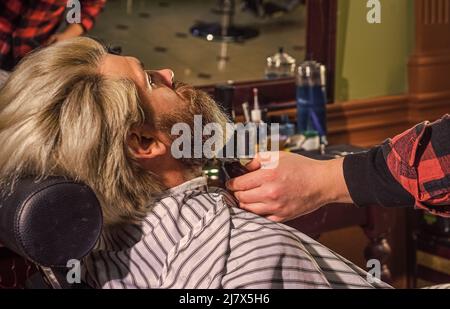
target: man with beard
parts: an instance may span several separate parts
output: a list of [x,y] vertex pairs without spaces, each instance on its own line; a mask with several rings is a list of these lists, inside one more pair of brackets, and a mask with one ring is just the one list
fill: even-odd
[[174,137],[170,135],[170,125],[179,122],[191,123],[195,115],[201,115],[205,124],[212,122],[222,124],[227,120],[223,113],[206,94],[185,85],[174,85],[172,70],[146,71],[136,58],[108,54],[103,46],[88,38],[79,38],[59,43],[27,56],[14,72],[0,91],[0,185],[3,190],[14,190],[14,183],[18,178],[31,175],[41,178],[53,175],[61,175],[84,182],[94,190],[101,203],[104,219],[104,229],[97,246],[83,263],[83,278],[90,286],[98,288],[356,288],[389,287],[351,263],[305,235],[285,225],[273,222],[238,208],[235,199],[225,190],[209,188],[201,174],[201,161],[173,158],[170,149]]

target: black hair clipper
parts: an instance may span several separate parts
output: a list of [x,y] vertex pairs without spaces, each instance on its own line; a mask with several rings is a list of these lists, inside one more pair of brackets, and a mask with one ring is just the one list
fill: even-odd
[[248,173],[249,171],[247,168],[240,163],[239,159],[230,159],[226,158],[224,159],[220,159],[221,163],[221,168],[225,176],[225,181],[241,176]]

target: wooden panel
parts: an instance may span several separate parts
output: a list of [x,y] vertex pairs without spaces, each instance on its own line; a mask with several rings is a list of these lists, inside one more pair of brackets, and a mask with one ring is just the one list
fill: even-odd
[[394,97],[386,97],[364,100],[359,100],[335,104],[329,107],[327,116],[330,143],[335,144],[346,143],[354,145],[367,147],[380,143],[387,138],[396,135],[409,127],[408,116],[408,96],[398,96]]
[[420,54],[424,53],[437,52],[443,50],[447,50],[450,46],[450,0],[416,0],[415,6],[416,26],[416,52]]
[[[253,88],[258,88],[259,99],[263,109],[265,106],[277,104],[281,102],[288,102],[295,99],[295,82],[294,78],[284,78],[286,79],[254,81],[242,82],[233,84],[234,88],[233,95],[233,107],[237,115],[242,115],[242,102],[248,102],[253,104]],[[214,85],[198,87],[198,88],[206,92],[210,95],[214,97],[215,87]]]
[[286,223],[288,225],[312,237],[316,237],[321,234],[326,232],[351,226],[362,226],[368,223],[367,209],[363,208],[358,208],[354,205],[350,204],[336,204],[334,205],[330,205],[322,208],[313,213],[300,217]]
[[450,91],[445,92],[418,94],[411,96],[409,110],[409,119],[411,124],[419,122],[425,120],[433,120],[438,118],[447,113],[450,113]]
[[434,54],[416,54],[411,58],[408,66],[409,72],[409,89],[411,94],[419,93],[442,92],[450,89],[450,80],[448,77],[450,70],[450,48]]
[[415,34],[415,46],[413,55],[410,60],[409,65],[409,79],[410,93],[414,94],[419,93],[437,92],[448,91],[450,88],[450,80],[447,73],[450,72],[450,0],[416,0],[415,5],[415,15],[416,19]]

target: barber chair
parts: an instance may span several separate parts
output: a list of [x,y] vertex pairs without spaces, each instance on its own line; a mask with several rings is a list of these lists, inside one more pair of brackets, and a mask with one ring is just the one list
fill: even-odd
[[26,288],[89,288],[81,283],[69,283],[66,276],[70,269],[67,262],[75,260],[81,261],[94,247],[100,235],[102,227],[102,214],[99,202],[94,193],[88,186],[60,177],[52,177],[44,180],[36,181],[31,178],[19,180],[15,185],[12,193],[1,192],[0,205],[0,243],[36,265],[40,272],[30,278],[26,284]]

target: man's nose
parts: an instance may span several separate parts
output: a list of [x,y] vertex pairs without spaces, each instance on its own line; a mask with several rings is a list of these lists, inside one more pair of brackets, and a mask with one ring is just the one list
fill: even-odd
[[171,88],[173,87],[174,73],[172,70],[168,69],[165,69],[157,71],[160,75],[161,76],[163,77],[163,81],[165,84],[166,85]]

